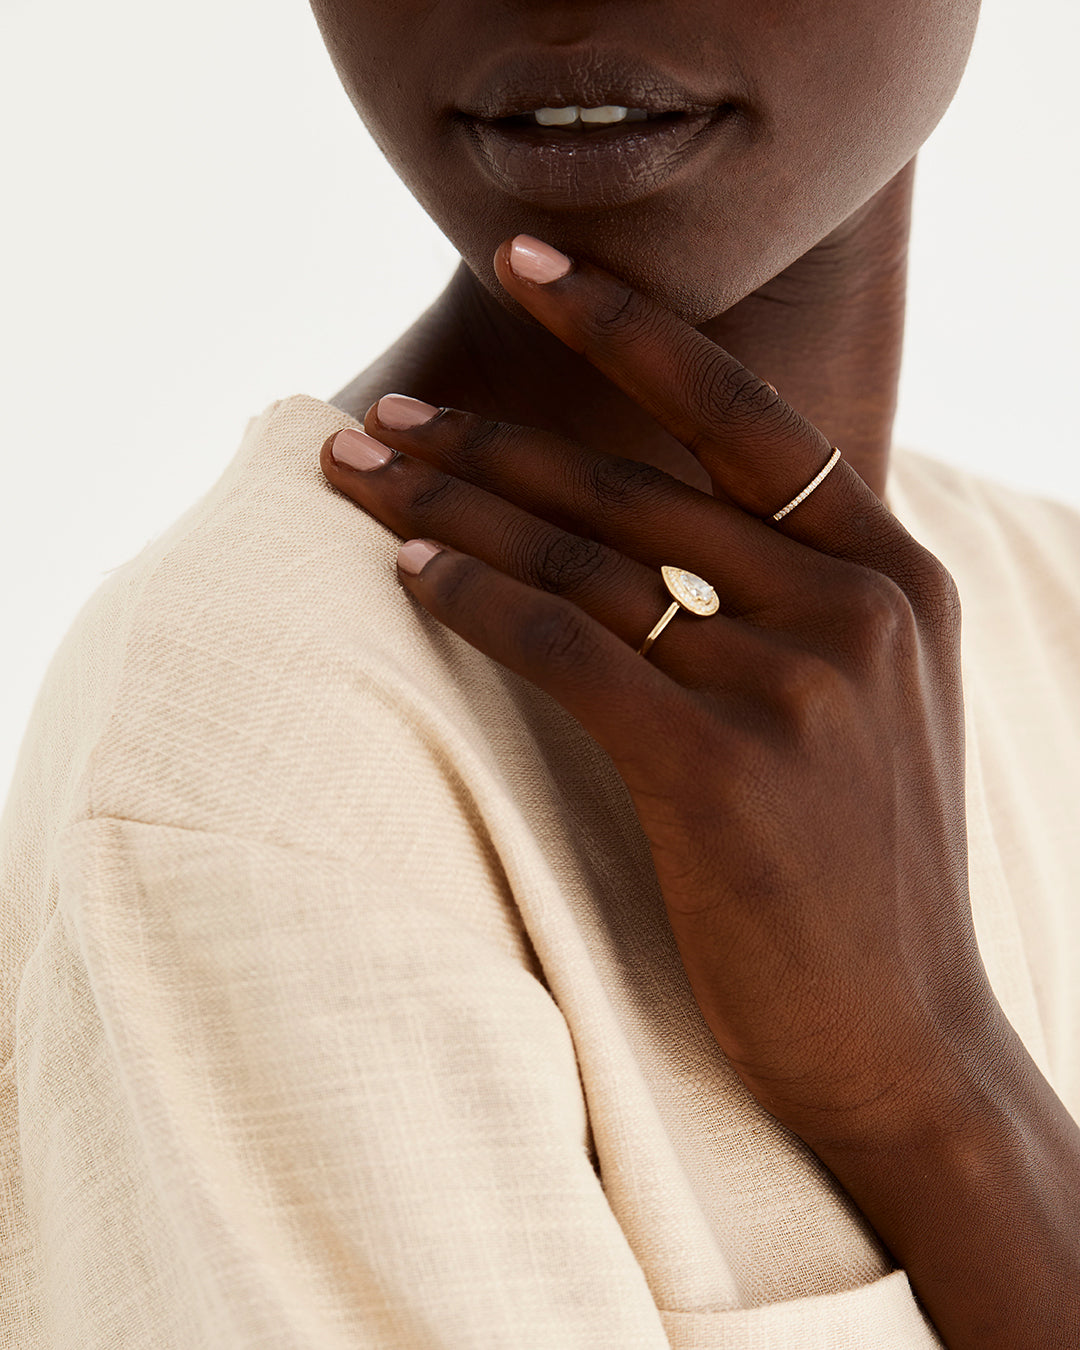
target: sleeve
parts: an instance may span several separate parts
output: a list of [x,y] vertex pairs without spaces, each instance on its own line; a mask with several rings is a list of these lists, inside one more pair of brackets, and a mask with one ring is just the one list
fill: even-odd
[[29,1210],[46,1243],[48,1350],[233,1346],[283,1350],[480,1350],[665,1349],[665,1326],[590,1161],[584,1101],[569,1029],[541,979],[506,950],[410,886],[408,869],[375,885],[361,867],[248,838],[100,817],[66,828],[59,842],[62,923],[56,924],[53,959],[71,962],[70,1002],[25,1027],[21,1146]]

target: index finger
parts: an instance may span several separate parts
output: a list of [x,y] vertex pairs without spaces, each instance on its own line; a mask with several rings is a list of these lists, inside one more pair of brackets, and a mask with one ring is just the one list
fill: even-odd
[[866,483],[842,457],[813,492],[777,524],[771,518],[808,486],[833,457],[833,448],[822,434],[779,397],[774,389],[688,323],[597,266],[568,258],[531,236],[520,235],[499,245],[494,264],[501,283],[535,318],[620,387],[698,458],[723,494],[745,510],[820,551],[888,573],[903,571],[903,553],[920,548]]

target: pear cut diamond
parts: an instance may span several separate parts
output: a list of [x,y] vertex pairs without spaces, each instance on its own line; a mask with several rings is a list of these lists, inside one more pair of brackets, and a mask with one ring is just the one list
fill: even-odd
[[664,582],[670,594],[685,608],[697,615],[706,616],[716,613],[719,608],[719,598],[714,588],[700,577],[683,569],[671,566],[662,566],[661,571]]

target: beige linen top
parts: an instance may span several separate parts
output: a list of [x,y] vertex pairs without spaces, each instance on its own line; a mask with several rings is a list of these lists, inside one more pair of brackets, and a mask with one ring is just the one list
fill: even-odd
[[[914,1350],[939,1345],[910,1291],[855,1208],[813,1156],[748,1097],[709,1035],[682,971],[637,817],[611,761],[557,703],[432,619],[395,578],[396,535],[327,485],[316,462],[324,438],[353,420],[321,400],[295,395],[254,418],[223,476],[174,526],[101,584],[55,655],[30,724],[0,834],[2,1000],[0,1023],[0,1345],[26,1350],[421,1350]],[[1071,1111],[1080,1113],[1080,514],[901,450],[891,467],[889,505],[956,575],[963,602],[972,899],[984,958],[1002,1005]]]

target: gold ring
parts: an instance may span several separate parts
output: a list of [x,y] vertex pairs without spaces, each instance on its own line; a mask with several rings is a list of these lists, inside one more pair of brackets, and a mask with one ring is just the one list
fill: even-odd
[[664,565],[660,570],[665,587],[674,598],[672,603],[638,649],[638,654],[646,655],[656,638],[680,608],[703,618],[716,613],[719,608],[719,598],[713,587],[697,575],[680,568]]
[[824,467],[810,483],[794,498],[785,506],[770,517],[775,521],[779,521],[809,496],[821,483],[839,460],[841,455],[839,448],[834,446],[832,455]]

